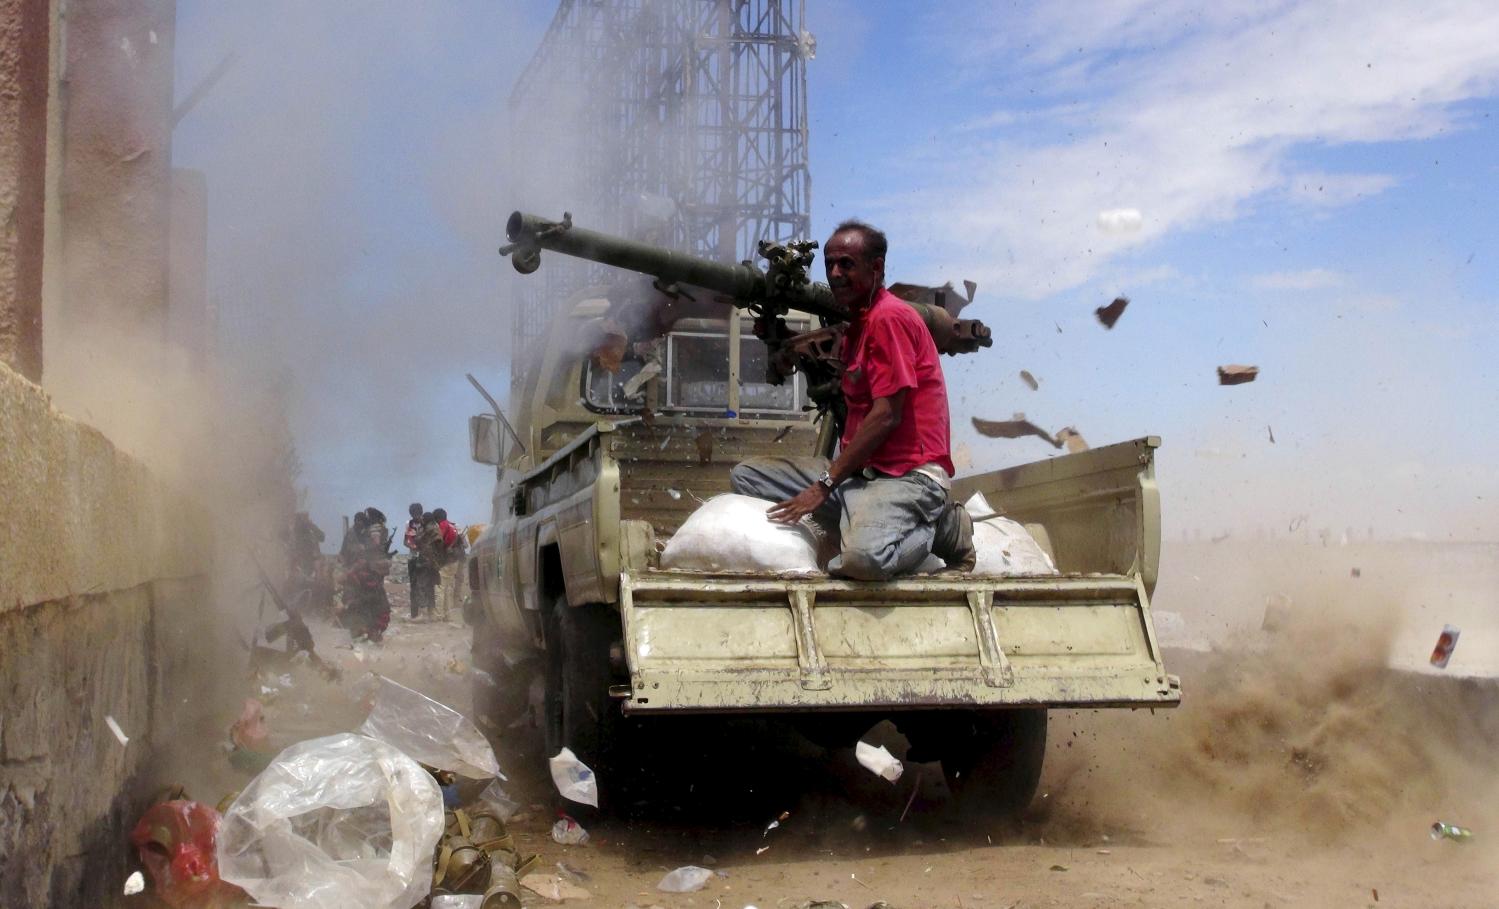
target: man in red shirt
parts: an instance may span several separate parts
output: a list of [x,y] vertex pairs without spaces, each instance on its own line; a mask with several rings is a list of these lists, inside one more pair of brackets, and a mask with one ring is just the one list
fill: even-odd
[[756,458],[737,464],[730,477],[734,491],[779,502],[767,514],[777,522],[794,523],[809,515],[828,530],[836,526],[841,550],[827,564],[831,574],[866,580],[884,580],[915,568],[934,553],[950,567],[970,571],[975,564],[971,518],[950,496],[952,474],[947,393],[935,343],[918,312],[884,289],[884,264],[888,243],[883,233],[859,221],[840,223],[825,247],[825,267],[834,298],[851,314],[840,352],[844,372],[841,386],[849,410],[838,453],[831,462],[823,458]]

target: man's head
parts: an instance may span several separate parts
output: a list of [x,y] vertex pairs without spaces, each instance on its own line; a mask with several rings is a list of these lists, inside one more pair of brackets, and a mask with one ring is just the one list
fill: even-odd
[[824,261],[829,285],[837,302],[852,313],[861,312],[872,303],[875,293],[884,283],[885,258],[889,243],[884,233],[861,221],[849,220],[838,225],[825,246]]
[[442,508],[437,508],[432,511],[433,518],[439,522],[447,521],[448,517],[447,512]]
[[419,519],[423,513],[423,506],[419,503],[413,503],[409,505],[408,512],[409,516],[413,519]]

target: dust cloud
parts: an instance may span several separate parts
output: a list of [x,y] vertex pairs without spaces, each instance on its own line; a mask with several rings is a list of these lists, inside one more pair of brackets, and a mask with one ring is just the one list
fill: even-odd
[[[1249,559],[1239,550],[1242,573],[1279,581],[1284,593],[1222,625],[1209,650],[1166,650],[1167,669],[1182,676],[1183,704],[1176,711],[1055,712],[1047,775],[1037,807],[1048,837],[1075,840],[1108,834],[1152,842],[1206,838],[1276,837],[1315,844],[1384,843],[1383,848],[1404,848],[1420,839],[1434,820],[1462,817],[1488,827],[1499,821],[1499,779],[1492,773],[1492,755],[1499,746],[1499,690],[1494,679],[1392,667],[1417,663],[1403,630],[1412,606],[1407,589],[1343,572],[1343,580],[1309,580],[1287,587],[1286,557]],[[1339,551],[1295,546],[1304,563],[1344,562]],[[1234,595],[1232,576],[1215,578],[1200,593]]]

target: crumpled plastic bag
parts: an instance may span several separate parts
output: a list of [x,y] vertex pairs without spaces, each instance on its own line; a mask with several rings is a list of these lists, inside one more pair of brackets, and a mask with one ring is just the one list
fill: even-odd
[[548,760],[551,775],[558,792],[566,799],[597,808],[599,803],[597,779],[593,771],[568,748],[564,747],[559,753]]
[[770,521],[765,514],[775,503],[754,497],[735,494],[723,494],[711,498],[690,515],[668,542],[659,560],[662,568],[707,571],[767,571],[779,573],[818,574],[817,541],[812,531],[801,524],[785,525]]
[[903,773],[904,767],[901,761],[893,756],[884,745],[875,747],[861,740],[855,745],[855,755],[857,762],[871,772],[893,783],[899,780]]
[[416,691],[380,675],[373,700],[371,713],[358,731],[362,734],[386,743],[414,759],[430,766],[476,780],[498,777],[504,779],[492,749],[478,728],[462,714]]
[[709,881],[713,880],[715,873],[709,869],[690,865],[677,868],[665,875],[657,885],[657,889],[664,892],[680,893],[693,892],[703,889]]
[[356,906],[366,909],[409,909],[431,892],[433,851],[444,830],[444,810],[438,784],[421,765],[389,744],[363,735],[347,733],[306,741],[285,749],[235,800],[225,813],[219,832],[217,853],[220,876],[248,892],[257,903],[284,909],[321,909]]

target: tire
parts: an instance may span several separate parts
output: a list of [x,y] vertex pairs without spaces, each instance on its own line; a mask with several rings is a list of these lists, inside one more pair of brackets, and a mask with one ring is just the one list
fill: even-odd
[[[600,811],[607,811],[627,787],[621,757],[628,750],[623,738],[625,723],[620,704],[608,695],[613,676],[610,664],[610,646],[621,636],[618,614],[608,605],[590,604],[572,608],[560,596],[553,601],[544,620],[547,649],[544,728],[548,758],[567,748],[594,772],[599,785]],[[567,801],[570,813],[586,812],[588,807]]]
[[948,729],[941,759],[944,775],[964,814],[975,819],[1017,825],[1033,797],[1039,784],[1046,748],[1047,711],[1043,708],[1024,708],[961,715]]

